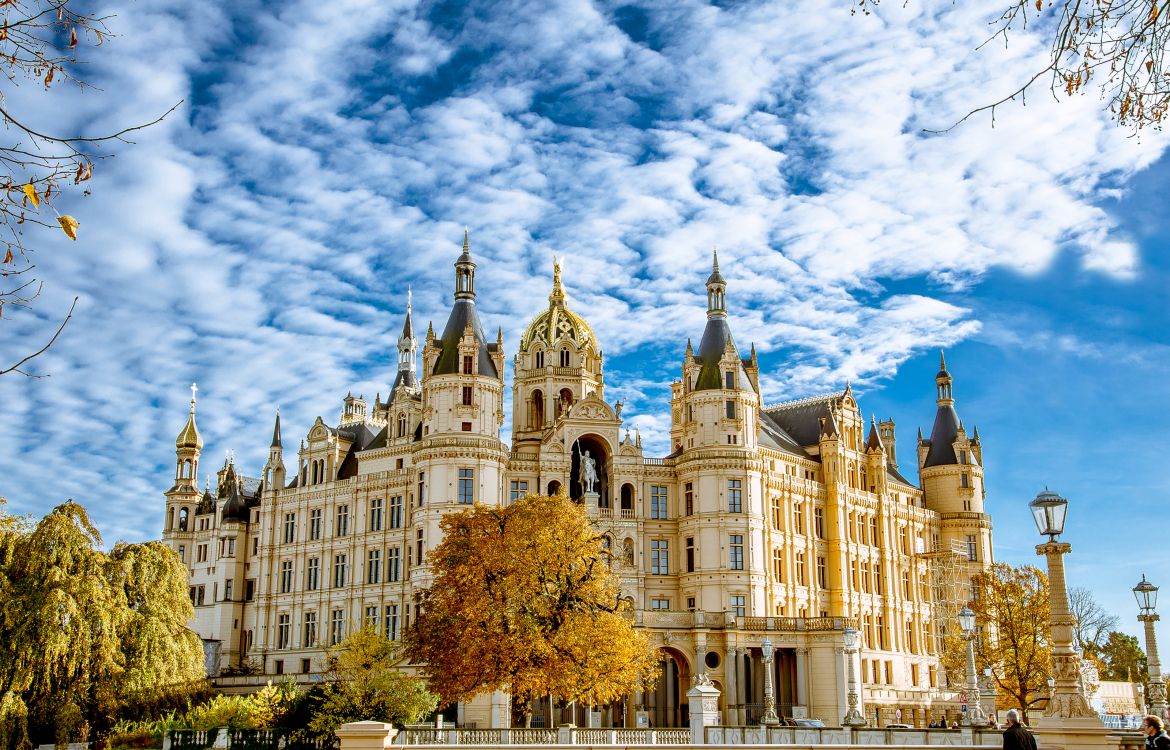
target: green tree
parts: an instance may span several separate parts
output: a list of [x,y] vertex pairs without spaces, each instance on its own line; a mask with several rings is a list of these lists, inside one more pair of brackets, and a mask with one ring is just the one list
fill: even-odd
[[362,629],[328,651],[326,677],[328,682],[317,696],[309,696],[309,733],[319,738],[332,739],[337,728],[347,722],[365,720],[380,721],[400,725],[419,721],[434,711],[438,704],[438,697],[428,691],[424,683],[402,670],[396,644],[374,629]]
[[1118,631],[1110,631],[1099,651],[1102,668],[1100,673],[1101,679],[1108,680],[1147,682],[1149,678],[1146,655],[1142,649],[1137,638]]
[[31,529],[24,523],[0,522],[0,657],[0,749],[26,746],[31,728],[34,739],[64,740],[90,730],[105,731],[125,709],[201,684],[204,677],[201,642],[185,625],[193,611],[186,591],[186,572],[176,553],[160,544],[119,545],[109,555],[101,549],[101,537],[82,506],[70,501],[55,508]]
[[435,580],[424,596],[421,611],[404,638],[410,660],[421,665],[430,686],[447,703],[499,689],[511,693],[516,719],[522,715],[530,702],[548,695],[595,705],[606,704],[653,682],[658,665],[645,634],[635,630],[624,610],[617,576],[611,570],[602,537],[591,525],[581,507],[563,496],[530,496],[502,508],[477,505],[465,511],[446,515],[442,520],[443,540],[428,556]]

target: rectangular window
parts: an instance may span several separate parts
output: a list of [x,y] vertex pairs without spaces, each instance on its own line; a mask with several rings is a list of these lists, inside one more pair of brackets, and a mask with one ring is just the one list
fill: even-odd
[[736,419],[736,404],[734,400],[727,400],[725,403],[725,417],[728,419]]
[[303,636],[303,647],[308,648],[316,646],[317,640],[317,613],[314,611],[308,611],[304,613]]
[[224,601],[233,601],[233,580],[226,580],[224,587]]
[[879,532],[879,524],[877,516],[870,516],[870,544],[874,546],[881,546],[881,542]]
[[345,586],[347,578],[347,554],[339,554],[335,556],[334,567],[334,571],[333,588],[340,588]]
[[651,539],[651,574],[658,575],[669,575],[669,540]]
[[291,630],[290,614],[280,614],[278,616],[276,648],[281,650],[289,648],[290,644]]
[[389,528],[394,529],[401,528],[404,522],[404,504],[402,496],[394,496],[390,498],[389,511]]
[[803,586],[806,585],[805,572],[805,552],[797,552],[795,556],[795,563],[796,581],[797,585]]
[[912,596],[910,571],[903,570],[901,575],[902,579],[902,591],[904,599],[910,599]]
[[886,661],[883,663],[884,669],[884,681],[886,685],[893,684],[892,675],[892,661]]
[[245,581],[245,601],[251,601],[254,599],[255,589],[255,579],[249,579]]
[[465,422],[467,421],[461,423],[461,430],[465,432],[472,432],[472,422]]
[[474,470],[469,468],[462,468],[458,470],[458,502],[462,504],[472,504],[474,501]]
[[908,530],[906,526],[900,526],[898,530],[899,538],[899,547],[903,555],[909,555]]
[[729,371],[725,373],[725,389],[730,390],[735,390],[735,372]]
[[730,607],[733,614],[738,617],[742,617],[746,616],[746,610],[745,595],[732,595],[730,598]]
[[975,535],[966,535],[967,551],[967,556],[969,561],[974,562],[978,561],[978,546]]
[[386,565],[387,569],[386,574],[386,578],[387,582],[398,582],[400,577],[400,548],[396,546],[388,548]]
[[693,537],[687,537],[685,541],[686,565],[686,571],[690,573],[695,571],[695,546]]
[[330,627],[330,645],[335,645],[339,643],[344,639],[345,621],[344,610],[340,609],[336,609],[331,612]]
[[379,608],[376,606],[366,606],[365,613],[364,627],[370,630],[375,630],[379,624]]
[[418,505],[421,506],[425,503],[425,472],[420,472],[418,476],[418,489],[417,493]]
[[667,486],[652,485],[651,488],[651,519],[660,520],[664,520],[668,518],[667,503]]
[[381,552],[378,548],[368,551],[367,580],[367,584],[376,584],[380,583],[381,577]]
[[670,600],[667,598],[653,598],[651,601],[651,610],[670,610]]
[[349,516],[347,504],[342,504],[337,507],[335,532],[335,536],[345,536],[348,532],[348,524]]
[[370,531],[375,532],[382,530],[383,516],[383,498],[375,498],[371,500],[370,509],[369,527]]
[[392,641],[397,641],[399,635],[398,608],[398,604],[391,604],[385,606],[385,634],[388,639]]
[[514,503],[528,494],[528,482],[525,480],[512,480],[510,483],[510,502]]
[[870,573],[870,565],[868,561],[863,561],[861,564],[861,589],[867,593],[871,591],[870,584],[871,584]]
[[689,516],[694,514],[694,502],[693,483],[687,482],[685,485],[685,491],[684,495],[685,503],[685,515]]
[[292,591],[293,587],[293,562],[287,560],[281,562],[280,579],[280,587],[281,593],[288,593]]
[[310,511],[310,540],[320,540],[322,535],[322,510],[318,508]]
[[472,374],[472,370],[473,358],[469,355],[465,355],[462,359],[463,374]]
[[823,556],[816,556],[817,576],[817,582],[819,587],[823,589],[827,588],[827,569],[826,558]]
[[296,526],[294,513],[286,513],[284,516],[284,524],[283,543],[287,544],[291,544],[295,542],[295,530]]
[[273,661],[274,669],[274,674],[279,675],[284,675],[284,659],[277,659]]
[[319,586],[320,570],[320,562],[318,558],[310,558],[307,563],[306,576],[306,590],[311,591],[317,590]]
[[737,479],[728,480],[728,512],[739,513],[743,512],[742,505],[741,480]]
[[964,472],[960,476],[961,483],[960,484],[961,488],[969,488],[969,481],[968,474]]
[[424,563],[424,533],[423,529],[416,529],[416,551],[415,556],[416,564],[421,565]]
[[911,674],[911,682],[912,686],[917,687],[920,679],[919,666],[918,664],[910,664]]
[[803,510],[800,503],[795,503],[793,506],[793,529],[794,533],[804,535],[804,517]]
[[733,534],[729,536],[730,548],[730,570],[744,570],[744,554],[743,535]]
[[883,570],[881,561],[874,561],[873,565],[874,589],[875,593],[885,595],[883,576]]
[[468,406],[472,405],[472,386],[463,386],[461,390],[461,399],[462,405]]
[[196,591],[195,602],[196,606],[200,606],[204,605],[205,601],[205,585],[200,585],[196,587]]
[[823,509],[818,507],[819,508],[814,508],[814,532],[817,539],[825,539],[824,522],[824,514]]
[[915,642],[915,638],[913,621],[906,621],[906,643],[909,651],[913,654],[917,653]]
[[780,548],[773,548],[773,577],[776,582],[783,582],[784,577],[783,575],[784,563],[782,551]]
[[878,647],[881,651],[886,649],[886,632],[884,624],[884,616],[878,614],[876,621],[876,626]]
[[208,544],[202,543],[197,546],[196,562],[206,562],[208,558]]
[[783,510],[780,496],[773,496],[771,504],[772,512],[772,528],[779,529],[783,528]]

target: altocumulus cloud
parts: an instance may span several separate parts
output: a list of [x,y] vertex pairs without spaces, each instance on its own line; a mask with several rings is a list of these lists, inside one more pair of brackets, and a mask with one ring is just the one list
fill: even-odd
[[471,227],[484,323],[502,327],[509,350],[547,292],[550,255],[565,255],[569,293],[618,362],[607,376],[652,450],[665,450],[665,378],[676,371],[685,341],[703,328],[702,286],[712,245],[721,247],[738,342],[755,341],[765,363],[768,401],[888,377],[915,351],[962,340],[981,326],[969,311],[928,293],[891,292],[899,280],[924,279],[940,291],[972,288],[992,268],[1036,273],[1065,251],[1091,272],[1126,278],[1137,269],[1136,249],[1096,204],[1161,154],[1166,140],[1155,134],[1138,143],[1111,128],[1093,97],[1055,103],[1046,95],[1000,109],[994,130],[983,118],[941,136],[925,133],[1010,90],[1040,66],[1045,41],[1028,35],[975,54],[988,19],[972,4],[891,3],[870,17],[851,17],[846,3],[741,2],[725,8],[699,3],[445,3],[214,2],[111,6],[118,37],[94,52],[88,76],[102,90],[81,97],[21,89],[11,96],[36,121],[93,133],[147,120],[184,98],[180,111],[99,166],[94,196],[62,205],[83,222],[78,244],[40,236],[38,262],[50,284],[38,310],[5,321],[0,336],[6,354],[34,342],[76,293],[83,302],[65,337],[39,364],[52,378],[0,381],[0,490],[20,510],[41,512],[69,495],[92,505],[111,538],[153,537],[190,380],[198,380],[207,472],[227,447],[258,471],[275,407],[281,405],[290,439],[316,416],[335,419],[341,394],[386,392],[407,288],[413,286],[417,321],[446,319],[453,260],[464,223]]

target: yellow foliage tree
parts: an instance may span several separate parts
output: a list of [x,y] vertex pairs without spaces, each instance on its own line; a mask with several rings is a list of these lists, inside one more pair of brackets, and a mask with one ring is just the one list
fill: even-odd
[[432,690],[448,703],[497,689],[510,692],[517,715],[525,712],[528,704],[547,695],[594,705],[609,703],[657,679],[657,663],[648,640],[623,613],[618,579],[610,570],[607,550],[581,508],[563,496],[530,496],[505,507],[477,506],[442,519],[443,542],[428,555],[435,581],[424,597],[420,615],[404,636],[406,655],[421,666]]
[[[1046,573],[1033,566],[1014,567],[1004,563],[996,563],[987,571],[972,578],[977,595],[969,605],[977,617],[976,661],[978,671],[990,665],[999,690],[998,709],[1020,708],[1027,723],[1027,711],[1047,696],[1047,680],[1051,672],[1051,658],[1049,641],[1049,589]],[[944,639],[943,664],[953,685],[964,677],[966,644],[955,630]]]

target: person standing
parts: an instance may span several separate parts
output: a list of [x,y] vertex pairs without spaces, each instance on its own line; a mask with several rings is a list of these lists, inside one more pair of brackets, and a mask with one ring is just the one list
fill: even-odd
[[1170,750],[1170,736],[1167,735],[1162,719],[1154,715],[1148,715],[1143,718],[1143,728],[1145,735],[1145,745],[1148,750]]
[[1020,714],[1018,710],[1010,709],[1006,715],[1007,728],[1003,732],[1003,750],[1037,750],[1037,744],[1032,733],[1020,724]]

